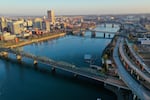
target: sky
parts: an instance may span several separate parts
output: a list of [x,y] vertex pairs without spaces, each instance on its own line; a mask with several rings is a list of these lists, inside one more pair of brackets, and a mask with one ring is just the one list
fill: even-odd
[[96,14],[100,15],[105,14],[119,14],[138,13],[150,13],[150,0],[0,0],[0,15],[21,15],[19,16],[26,15],[47,15],[47,10],[54,10],[56,15],[83,15]]

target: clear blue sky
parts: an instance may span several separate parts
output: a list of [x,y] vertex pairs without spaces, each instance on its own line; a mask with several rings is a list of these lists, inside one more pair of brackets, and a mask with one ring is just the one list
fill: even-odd
[[64,15],[79,14],[109,14],[135,13],[150,13],[150,0],[0,0],[0,16],[1,14],[6,15],[4,14],[11,15],[46,15],[46,13],[48,9],[52,9],[55,11],[56,15]]

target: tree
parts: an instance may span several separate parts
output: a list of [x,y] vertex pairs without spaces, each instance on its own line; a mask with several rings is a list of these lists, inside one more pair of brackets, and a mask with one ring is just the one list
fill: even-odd
[[106,62],[108,58],[108,55],[106,54],[104,54],[103,58],[104,62],[103,66],[106,73],[108,71],[108,67]]

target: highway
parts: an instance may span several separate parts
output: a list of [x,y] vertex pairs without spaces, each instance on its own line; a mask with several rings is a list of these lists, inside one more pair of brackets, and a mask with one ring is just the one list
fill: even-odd
[[123,65],[121,60],[120,59],[119,53],[124,53],[120,51],[119,52],[119,48],[122,44],[123,46],[124,38],[120,38],[122,37],[118,38],[116,45],[113,52],[113,57],[116,64],[118,68],[118,73],[121,78],[125,83],[132,91],[134,94],[138,96],[138,98],[140,98],[142,100],[150,100],[150,92],[146,90],[145,89],[143,86],[135,81],[126,70],[124,67],[124,65]]
[[131,53],[134,57],[140,64],[142,66],[143,66],[146,71],[150,74],[150,67],[148,67],[140,57],[136,54],[131,45],[129,45],[129,43],[127,39],[125,40],[128,47]]
[[132,60],[128,57],[124,50],[123,45],[123,43],[121,43],[119,47],[120,54],[121,56],[124,60],[129,66],[131,69],[132,69],[140,76],[148,82],[150,83],[150,74],[142,72],[142,70],[138,67],[136,67],[138,66],[134,64]]

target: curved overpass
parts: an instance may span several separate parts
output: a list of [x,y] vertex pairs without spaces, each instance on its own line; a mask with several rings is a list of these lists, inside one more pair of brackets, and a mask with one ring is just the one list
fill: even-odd
[[131,69],[132,69],[140,76],[148,82],[150,83],[150,75],[143,72],[142,71],[141,69],[136,66],[138,65],[135,65],[135,64],[131,62],[131,60],[124,51],[123,44],[124,41],[122,39],[122,43],[120,43],[119,50],[120,54],[123,59],[128,65]]
[[131,53],[134,57],[139,63],[143,68],[144,66],[144,68],[150,75],[150,69],[143,61],[140,57],[136,54],[131,45],[129,45],[129,43],[127,39],[125,40],[128,47]]
[[146,88],[142,87],[142,85],[136,82],[125,69],[123,63],[122,65],[122,61],[121,61],[119,56],[120,50],[118,53],[119,47],[119,46],[123,45],[123,40],[124,42],[123,38],[119,38],[114,49],[113,53],[113,57],[116,64],[118,68],[118,73],[119,75],[126,84],[132,91],[135,95],[136,95],[142,100],[150,100],[150,92],[144,89]]

